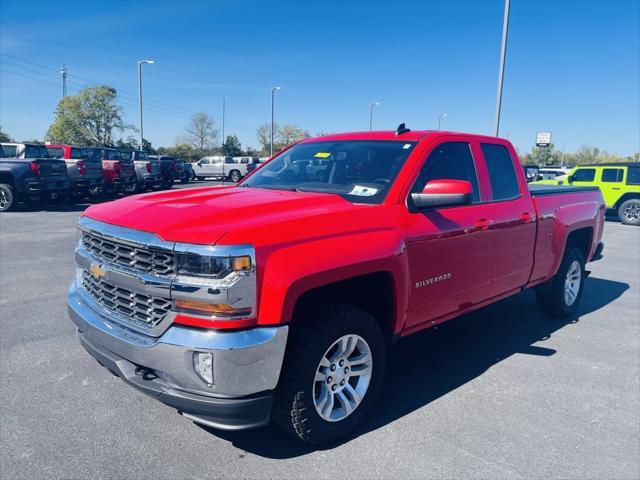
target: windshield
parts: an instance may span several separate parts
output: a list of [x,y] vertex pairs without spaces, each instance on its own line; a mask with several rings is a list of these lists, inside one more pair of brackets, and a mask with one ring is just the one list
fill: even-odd
[[276,157],[244,181],[240,186],[249,187],[336,194],[354,203],[381,203],[414,146],[416,142],[388,141],[335,141],[333,142],[314,142],[297,144]]

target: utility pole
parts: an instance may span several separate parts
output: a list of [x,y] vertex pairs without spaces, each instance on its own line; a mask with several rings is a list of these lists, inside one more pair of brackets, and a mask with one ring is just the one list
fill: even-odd
[[68,73],[68,70],[64,64],[63,65],[60,71],[62,78],[62,94],[63,100],[67,95],[67,83],[66,81]]
[[503,26],[501,50],[497,93],[495,118],[494,127],[494,135],[499,137],[499,132],[501,108],[503,86],[504,72],[506,53],[508,34],[508,28],[510,9],[510,0],[505,0],[505,5],[503,22]]
[[225,106],[226,100],[227,99],[223,98],[222,107],[222,155],[224,156],[226,155],[225,146],[226,142],[225,135]]
[[439,115],[438,120],[438,129],[440,132],[441,128],[441,122],[443,118],[447,117],[447,114],[445,113],[443,113]]

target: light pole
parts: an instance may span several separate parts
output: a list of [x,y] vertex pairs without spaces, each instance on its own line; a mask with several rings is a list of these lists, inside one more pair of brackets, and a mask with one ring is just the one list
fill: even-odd
[[379,102],[375,102],[370,104],[369,126],[369,131],[373,130],[372,129],[372,125],[373,111],[374,106],[379,106],[380,104]]
[[138,88],[139,92],[138,93],[139,105],[140,127],[140,150],[143,150],[143,118],[142,95],[142,64],[152,64],[155,62],[152,60],[138,60]]
[[494,135],[498,137],[499,133],[501,107],[503,84],[505,62],[508,33],[508,28],[510,9],[510,0],[505,0],[505,5],[503,22],[503,26],[501,50],[498,84],[496,103],[496,107],[494,127]]
[[438,130],[441,130],[441,122],[442,118],[448,117],[446,113],[443,113],[439,115],[438,120]]
[[274,134],[274,109],[275,93],[276,91],[282,89],[278,86],[274,86],[271,90],[271,120],[270,143],[270,156],[273,156]]

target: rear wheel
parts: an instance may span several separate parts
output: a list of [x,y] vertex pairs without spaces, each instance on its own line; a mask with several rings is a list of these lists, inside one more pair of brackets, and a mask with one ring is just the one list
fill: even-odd
[[550,317],[561,318],[565,318],[570,316],[577,310],[583,293],[585,274],[585,261],[581,250],[577,248],[570,248],[565,254],[557,274],[553,278],[548,285],[540,288],[536,291],[536,295],[539,308],[546,315]]
[[622,223],[629,225],[640,226],[640,199],[629,199],[624,202],[619,206],[618,211],[618,215]]
[[205,179],[205,177],[199,176],[196,177],[198,181],[204,181]]
[[376,320],[361,309],[346,305],[333,304],[326,306],[315,318],[292,332],[280,382],[275,394],[273,414],[274,420],[288,433],[308,444],[319,445],[334,442],[348,435],[365,419],[377,396],[383,379],[386,357],[384,338]]
[[234,170],[230,172],[229,177],[232,182],[236,183],[240,181],[241,177],[240,171]]
[[14,193],[13,188],[10,184],[0,183],[0,212],[9,211],[13,209],[17,203],[15,197]]

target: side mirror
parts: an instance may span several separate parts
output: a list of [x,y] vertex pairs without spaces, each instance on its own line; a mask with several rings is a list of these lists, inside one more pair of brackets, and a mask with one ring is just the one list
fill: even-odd
[[573,175],[571,175],[567,177],[567,182],[569,183],[573,183],[574,179]]
[[416,209],[420,209],[440,207],[470,204],[472,200],[473,189],[471,183],[464,180],[442,179],[428,181],[422,193],[412,193],[411,198]]

